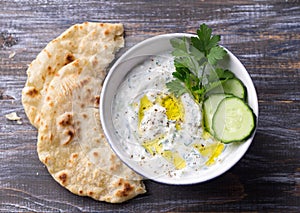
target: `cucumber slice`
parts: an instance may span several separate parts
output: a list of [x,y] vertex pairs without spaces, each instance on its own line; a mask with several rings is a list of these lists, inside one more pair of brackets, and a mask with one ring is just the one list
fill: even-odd
[[213,116],[219,104],[223,99],[227,97],[231,97],[232,95],[225,94],[221,93],[222,94],[213,94],[204,100],[203,105],[203,119],[204,129],[212,135],[214,134],[212,127],[212,122]]
[[229,97],[223,99],[219,104],[215,113],[213,117],[212,124],[212,128],[215,134],[214,135],[216,138],[224,143],[238,142],[243,141],[250,137],[254,130],[256,125],[256,117],[252,110],[244,101],[239,98],[233,96]]
[[246,100],[247,95],[247,91],[245,87],[242,82],[239,79],[235,78],[231,78],[233,79],[229,79],[226,81],[221,85],[208,92],[208,95],[219,93],[222,93],[231,94],[244,100]]
[[235,78],[231,79],[230,79],[225,82],[224,81],[223,88],[225,93],[231,94],[244,100],[246,100],[247,92],[247,91],[244,85],[239,79]]

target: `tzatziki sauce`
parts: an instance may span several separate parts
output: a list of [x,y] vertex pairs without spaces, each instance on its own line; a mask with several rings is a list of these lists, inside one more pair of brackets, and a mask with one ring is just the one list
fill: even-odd
[[113,101],[112,114],[113,124],[121,145],[128,155],[129,158],[136,162],[153,175],[164,176],[171,178],[191,177],[196,175],[200,175],[212,165],[218,164],[224,157],[224,151],[229,146],[214,140],[205,133],[202,126],[202,107],[197,103],[187,93],[177,98],[167,90],[166,83],[175,78],[171,75],[175,70],[173,58],[170,52],[166,52],[155,56],[151,56],[142,63],[132,69],[119,87]]

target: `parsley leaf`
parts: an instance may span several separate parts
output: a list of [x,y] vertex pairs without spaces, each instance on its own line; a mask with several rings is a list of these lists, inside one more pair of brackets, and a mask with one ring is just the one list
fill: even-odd
[[216,65],[218,60],[220,60],[226,55],[226,51],[221,47],[220,46],[216,46],[212,48],[211,47],[209,54],[207,55],[208,61],[210,64],[215,65]]
[[[174,48],[173,52],[172,50],[172,55],[175,56],[175,63],[180,64],[186,67],[187,68],[196,75],[199,70],[200,70],[200,66],[206,61],[204,59],[203,61],[204,55],[199,50],[194,47],[190,45],[191,41],[190,38],[183,37],[182,39],[178,38],[171,39],[171,44]],[[176,68],[176,64],[175,65]]]
[[213,73],[213,70],[208,77],[208,81],[211,82],[217,81],[220,80],[230,79],[234,77],[234,74],[230,71],[226,69],[227,70],[225,70],[221,68],[216,68]]
[[171,81],[166,84],[170,92],[174,94],[177,97],[179,97],[185,93],[189,92],[184,85],[181,84],[181,81],[176,79]]
[[206,58],[208,56],[212,48],[217,46],[219,41],[220,41],[220,35],[213,35],[212,37],[212,29],[207,26],[206,24],[202,24],[198,30],[197,29],[197,33],[198,37],[192,37],[191,41],[192,41],[193,46],[195,47],[205,54]]

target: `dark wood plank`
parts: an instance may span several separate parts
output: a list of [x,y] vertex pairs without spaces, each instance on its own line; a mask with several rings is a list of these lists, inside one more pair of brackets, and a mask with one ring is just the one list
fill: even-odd
[[[282,1],[261,0],[253,1],[248,0],[228,1],[142,1],[82,1],[66,0],[60,1],[0,0],[0,212],[55,212],[66,211],[70,212],[139,211],[255,211],[300,212],[300,56],[300,2],[296,0]],[[258,130],[253,143],[244,158],[228,172],[217,178],[208,182],[191,186],[170,186],[146,181],[148,193],[120,205],[109,204],[95,201],[89,198],[76,196],[61,187],[51,178],[46,169],[38,159],[36,151],[36,138],[37,132],[30,124],[25,115],[21,102],[21,90],[25,83],[27,66],[45,45],[71,25],[85,21],[123,22],[126,32],[126,47],[120,51],[119,56],[136,43],[154,35],[177,32],[194,32],[203,21],[211,26],[215,32],[222,35],[222,44],[231,50],[244,64],[251,76],[258,92],[260,113]],[[22,124],[7,120],[3,115],[15,111],[22,119]]]

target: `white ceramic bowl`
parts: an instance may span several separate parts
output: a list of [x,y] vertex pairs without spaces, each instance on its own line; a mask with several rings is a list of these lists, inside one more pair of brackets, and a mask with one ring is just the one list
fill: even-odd
[[[219,176],[228,170],[239,161],[246,152],[253,139],[254,135],[245,142],[233,144],[231,149],[227,149],[231,152],[227,157],[217,164],[211,166],[200,174],[202,175],[183,177],[185,178],[171,178],[166,175],[154,175],[153,172],[140,165],[136,160],[132,160],[127,152],[124,150],[116,133],[112,119],[112,106],[115,94],[119,86],[123,81],[128,73],[138,64],[142,62],[150,55],[155,55],[165,51],[172,50],[172,46],[170,44],[170,39],[186,36],[187,37],[196,36],[192,34],[177,33],[173,34],[166,34],[153,37],[145,40],[139,43],[130,49],[116,61],[110,70],[105,80],[102,91],[100,101],[100,114],[102,126],[105,134],[110,145],[119,158],[132,169],[146,178],[148,178],[158,182],[169,184],[191,184],[203,182]],[[249,75],[245,68],[241,63],[231,52],[227,50],[228,56],[225,62],[225,66],[229,69],[243,82],[247,89],[248,97],[248,103],[258,118],[258,103],[255,88]]]

